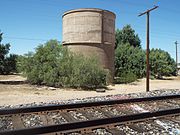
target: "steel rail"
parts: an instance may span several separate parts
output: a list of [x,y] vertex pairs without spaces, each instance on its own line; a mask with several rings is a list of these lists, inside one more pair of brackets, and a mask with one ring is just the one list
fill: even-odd
[[0,135],[24,135],[41,134],[57,132],[66,132],[74,130],[78,131],[82,129],[89,128],[94,128],[98,126],[109,125],[115,124],[116,125],[127,122],[142,120],[148,119],[156,117],[160,117],[170,115],[175,115],[180,114],[180,108],[176,108],[176,109],[163,110],[159,111],[149,112],[134,114],[130,115],[118,116],[110,118],[105,118],[92,120],[77,122],[62,124],[58,125],[54,125],[38,127],[32,128],[22,129],[7,131],[0,132]]
[[67,109],[71,109],[87,107],[93,107],[107,105],[121,104],[126,103],[140,102],[151,101],[164,100],[171,99],[175,99],[180,98],[180,95],[169,95],[165,96],[160,96],[150,97],[138,98],[122,99],[118,100],[102,101],[93,102],[81,103],[66,104],[56,105],[40,106],[32,107],[14,108],[4,109],[0,109],[0,115],[11,115],[16,114],[31,113],[42,112],[51,111]]

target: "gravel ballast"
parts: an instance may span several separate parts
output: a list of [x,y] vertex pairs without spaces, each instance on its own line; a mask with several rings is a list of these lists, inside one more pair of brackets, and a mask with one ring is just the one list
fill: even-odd
[[[154,96],[173,95],[180,94],[180,90],[155,90],[157,91],[153,91],[145,93],[122,94],[115,95],[111,95],[99,97],[93,97],[89,98],[77,99],[58,101],[55,101],[47,103],[43,102],[39,103],[24,104],[16,105],[0,106],[0,109],[9,108],[18,108],[36,106],[52,105],[63,104],[76,103],[89,102],[98,101],[113,100],[129,98],[151,97]],[[160,126],[164,126],[160,132],[158,127],[156,126],[152,128],[152,124],[147,123],[144,128],[145,128],[149,131],[146,133],[156,133],[154,134],[163,133],[167,134],[171,132],[172,132],[173,129],[173,133],[175,132],[174,130],[176,130],[176,132],[180,132],[177,130],[180,126],[179,124],[169,121],[161,120],[160,122],[158,121],[154,121],[155,124]],[[29,114],[27,115],[23,115],[24,123],[25,127],[31,127],[42,126],[43,124],[38,115],[33,115]],[[0,131],[7,130],[12,130],[13,128],[11,118],[7,118],[7,116],[1,116],[0,119]],[[47,114],[52,118],[55,123],[56,124],[60,124],[67,123],[67,121],[60,115],[58,113],[53,112]],[[116,127],[121,131],[124,131],[129,134],[137,134],[137,132],[130,128],[126,125],[120,125]],[[75,111],[70,111],[69,113],[76,118],[82,120],[88,120],[81,113],[73,112]],[[105,134],[109,135],[112,133],[110,133],[104,129],[97,129],[93,131],[95,132],[94,133],[98,135]],[[117,108],[112,108],[111,110],[106,111],[110,111],[114,114],[118,114],[119,112],[115,109]],[[99,118],[103,118],[104,116],[97,111],[95,114]],[[89,112],[94,111],[89,109]],[[167,123],[163,125],[162,123]],[[144,104],[140,105],[143,106],[143,105]],[[152,129],[152,130],[149,129],[153,128]]]

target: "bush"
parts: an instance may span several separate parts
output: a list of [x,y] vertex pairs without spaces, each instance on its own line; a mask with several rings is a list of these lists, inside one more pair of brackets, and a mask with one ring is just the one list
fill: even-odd
[[29,54],[18,58],[18,70],[24,73],[31,84],[39,84],[58,87],[70,87],[81,88],[79,87],[86,88],[91,88],[102,87],[106,85],[106,73],[99,65],[98,67],[98,62],[95,57],[91,58],[86,58],[80,55],[74,54],[70,52],[65,48],[63,48],[60,44],[60,43],[55,40],[51,40],[48,42],[44,44],[46,45],[40,45],[36,50],[35,54]]
[[123,83],[129,83],[133,82],[137,80],[137,76],[132,72],[122,72],[120,76],[115,79],[115,82],[120,84]]
[[[98,66],[98,63],[96,59],[94,58],[86,58],[80,55],[74,55],[76,54],[72,55],[71,61],[68,64],[70,68],[68,68],[72,71],[67,72],[67,75],[65,79],[64,76],[60,82],[62,82],[62,85],[69,87],[84,87],[88,88],[103,87],[101,86],[105,85],[106,79],[106,75],[104,70]],[[63,71],[62,69],[61,71]]]
[[120,77],[123,72],[125,74],[131,72],[137,77],[140,78],[144,76],[145,74],[145,53],[141,48],[137,47],[130,46],[129,44],[124,44],[126,45],[120,45],[115,51],[115,75],[116,77]]

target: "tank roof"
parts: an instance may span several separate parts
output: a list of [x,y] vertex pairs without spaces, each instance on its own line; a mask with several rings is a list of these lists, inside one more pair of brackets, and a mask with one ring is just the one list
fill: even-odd
[[111,12],[111,11],[97,8],[78,8],[80,9],[75,9],[69,10],[63,13],[62,17],[63,17],[68,14],[76,12],[84,12],[88,11],[93,12],[103,12],[101,11],[106,12],[108,12],[114,15],[115,16],[116,16],[115,13]]

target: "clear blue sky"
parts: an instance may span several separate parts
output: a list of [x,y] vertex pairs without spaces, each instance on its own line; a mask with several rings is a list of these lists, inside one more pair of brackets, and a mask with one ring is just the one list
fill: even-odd
[[[155,11],[151,12],[150,21],[150,40],[151,38],[150,45],[151,48],[160,48],[167,51],[175,58],[175,47],[174,43],[176,40],[180,42],[180,33],[179,29],[180,19],[180,11],[179,7],[180,3],[180,0],[120,0],[0,0],[0,29],[4,34],[4,38],[3,43],[11,43],[11,53],[19,54],[23,54],[29,51],[33,51],[40,43],[43,43],[50,39],[56,39],[60,41],[62,40],[62,17],[63,12],[71,9],[82,8],[99,8],[109,10],[116,14],[116,27],[121,29],[124,25],[129,24],[133,27],[138,34],[142,42],[142,46],[145,50],[146,42],[146,16],[138,17],[137,16],[139,13],[144,11],[149,8],[154,7],[152,6],[157,5],[160,7]],[[180,55],[180,44],[179,46],[179,57]],[[179,59],[180,62],[180,56]]]

